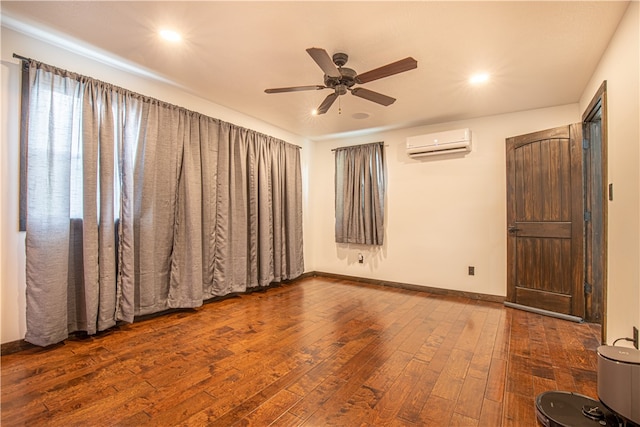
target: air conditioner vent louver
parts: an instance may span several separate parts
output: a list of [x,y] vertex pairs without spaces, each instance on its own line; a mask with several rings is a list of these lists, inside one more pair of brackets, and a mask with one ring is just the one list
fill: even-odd
[[407,153],[411,158],[464,152],[471,152],[471,133],[468,128],[462,129],[409,137],[407,139]]

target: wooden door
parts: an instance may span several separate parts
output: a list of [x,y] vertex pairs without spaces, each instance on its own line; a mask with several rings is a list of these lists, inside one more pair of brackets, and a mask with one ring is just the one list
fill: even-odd
[[507,175],[507,230],[508,272],[507,301],[513,303],[578,317],[584,317],[583,264],[583,244],[582,149],[581,123],[561,127],[506,139]]

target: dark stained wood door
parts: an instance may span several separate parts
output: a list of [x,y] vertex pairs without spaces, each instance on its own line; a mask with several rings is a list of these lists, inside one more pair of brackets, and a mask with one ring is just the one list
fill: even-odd
[[513,303],[579,317],[584,317],[583,256],[583,233],[584,219],[582,189],[582,147],[581,124],[574,124],[506,139],[507,181],[507,236],[508,266],[507,301]]

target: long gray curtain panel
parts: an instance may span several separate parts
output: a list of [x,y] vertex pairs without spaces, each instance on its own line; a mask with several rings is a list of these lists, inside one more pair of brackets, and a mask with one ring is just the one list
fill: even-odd
[[107,84],[30,60],[29,85],[26,264],[27,296],[27,341],[43,346],[62,341],[72,332],[85,331],[92,334],[110,327],[120,320],[132,322],[134,317],[171,308],[200,306],[206,299],[297,277],[303,273],[301,170],[299,148],[283,141]]
[[384,238],[384,210],[385,180],[383,148],[383,143],[374,143],[355,146],[337,148],[335,152],[335,242],[340,243],[346,243],[372,245],[382,245]]

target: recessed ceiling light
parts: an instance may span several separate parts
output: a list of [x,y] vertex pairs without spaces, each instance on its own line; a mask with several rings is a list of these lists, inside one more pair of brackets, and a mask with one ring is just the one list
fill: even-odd
[[479,84],[486,83],[489,79],[489,74],[487,73],[479,73],[470,77],[469,82],[472,84]]
[[311,112],[312,115],[314,116],[318,115],[318,111],[317,109],[313,109]]
[[181,35],[177,32],[172,30],[164,29],[159,31],[159,33],[162,38],[168,41],[174,42],[178,42],[182,39]]

